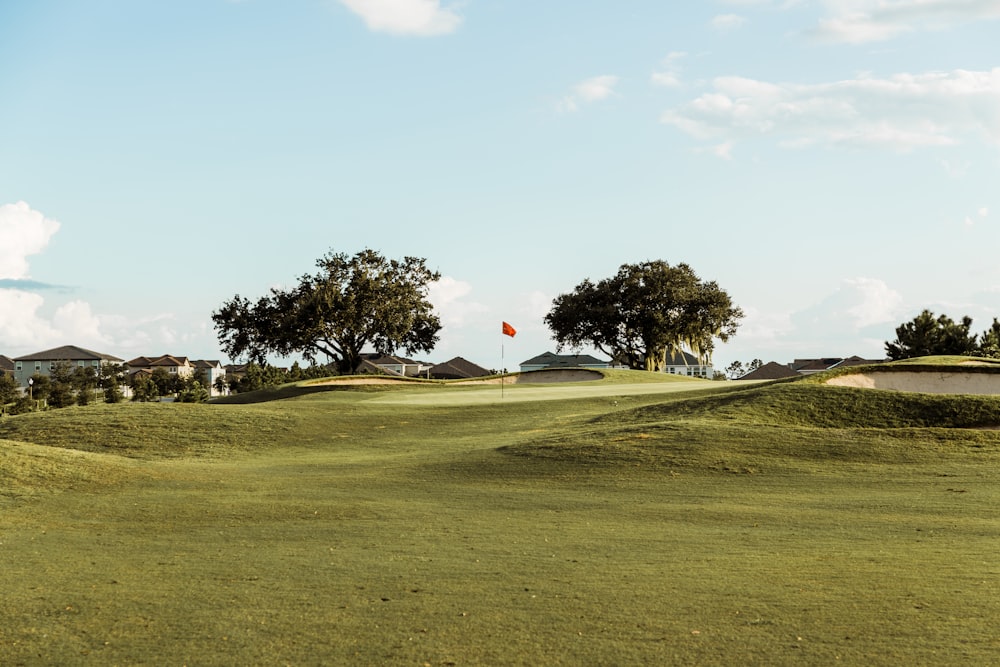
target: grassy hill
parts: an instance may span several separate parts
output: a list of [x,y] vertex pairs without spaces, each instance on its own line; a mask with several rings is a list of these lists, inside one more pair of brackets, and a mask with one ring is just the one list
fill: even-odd
[[0,652],[0,664],[834,664],[991,664],[1000,660],[998,583],[1000,399],[883,392],[823,385],[815,379],[764,384],[715,383],[624,372],[596,382],[553,386],[459,386],[451,383],[323,388],[284,387],[245,404],[89,406],[0,420]]

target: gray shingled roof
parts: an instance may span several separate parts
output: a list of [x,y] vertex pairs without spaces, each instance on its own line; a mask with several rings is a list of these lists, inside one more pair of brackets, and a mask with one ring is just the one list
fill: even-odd
[[671,352],[666,358],[666,365],[671,366],[698,366],[702,365],[697,357],[685,351],[684,350]]
[[799,377],[800,373],[797,372],[785,365],[772,361],[751,372],[742,376],[737,380],[772,380],[793,377]]
[[107,354],[85,349],[77,346],[69,345],[15,358],[15,361],[65,361],[98,360],[117,362],[123,362],[123,360],[112,355]]
[[598,359],[590,355],[561,355],[551,352],[547,352],[520,363],[521,366],[530,365],[539,365],[543,364],[550,368],[571,367],[576,367],[594,365],[608,364],[609,362]]
[[448,361],[434,366],[430,369],[431,376],[443,379],[462,379],[478,377],[483,377],[489,375],[489,371],[461,357],[456,357]]
[[14,360],[4,355],[0,355],[0,371],[12,371],[15,369],[15,365]]

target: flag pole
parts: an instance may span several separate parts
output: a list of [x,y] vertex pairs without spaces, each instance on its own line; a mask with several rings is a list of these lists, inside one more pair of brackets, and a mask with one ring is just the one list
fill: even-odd
[[503,320],[501,330],[501,399],[504,395],[504,388],[506,372],[504,353],[504,343],[503,336],[509,336],[513,338],[516,334],[516,329],[505,321]]

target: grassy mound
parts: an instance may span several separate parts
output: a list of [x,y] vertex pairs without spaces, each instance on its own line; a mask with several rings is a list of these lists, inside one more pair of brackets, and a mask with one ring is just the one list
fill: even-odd
[[835,387],[804,380],[795,380],[675,399],[605,414],[564,426],[558,431],[504,448],[505,452],[517,455],[595,464],[654,466],[673,470],[688,469],[753,472],[832,462],[892,463],[934,460],[964,451],[1000,461],[1000,397],[915,394]]
[[663,404],[639,409],[631,418],[640,422],[686,419],[709,419],[752,425],[785,426],[807,426],[825,428],[988,428],[1000,426],[1000,399],[989,396],[938,395],[868,390],[829,386],[806,380],[751,388],[743,391]]
[[116,457],[5,440],[0,440],[0,499],[29,497],[72,489],[87,490],[115,485],[127,479],[135,479],[137,472],[128,462]]
[[102,404],[31,413],[0,421],[0,438],[17,441],[89,452],[108,453],[134,458],[167,458],[205,455],[254,447],[278,434],[291,432],[296,422],[295,418],[275,411],[235,405],[225,409],[203,404],[134,403],[113,405]]

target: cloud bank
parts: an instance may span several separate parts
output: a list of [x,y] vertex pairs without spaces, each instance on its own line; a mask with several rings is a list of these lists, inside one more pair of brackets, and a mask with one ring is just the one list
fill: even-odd
[[[43,252],[61,225],[32,208],[24,201],[0,206],[0,352],[10,357],[67,344],[72,344],[112,354],[139,354],[159,353],[162,346],[196,341],[197,337],[209,333],[192,326],[177,327],[171,314],[162,314],[151,317],[129,317],[94,313],[89,303],[76,299],[48,308],[44,297],[35,291],[52,286],[30,279],[28,258]],[[182,329],[185,333],[179,336],[174,328]]]
[[960,70],[919,74],[899,74],[886,78],[867,76],[829,83],[811,84],[775,83],[734,76],[718,77],[711,82],[712,90],[685,104],[663,113],[661,121],[699,139],[732,141],[760,137],[771,137],[787,148],[813,146],[883,148],[904,152],[922,147],[955,145],[970,141],[986,141],[1000,146],[1000,67],[987,71]]
[[959,24],[1000,18],[1000,0],[825,0],[827,14],[811,32],[813,36],[824,41],[856,44],[889,40],[913,32],[943,30]]
[[23,280],[29,278],[29,268],[28,257],[41,252],[48,244],[53,235],[59,230],[60,223],[46,217],[40,213],[31,209],[27,203],[20,201],[14,204],[7,204],[0,206],[0,279]]

